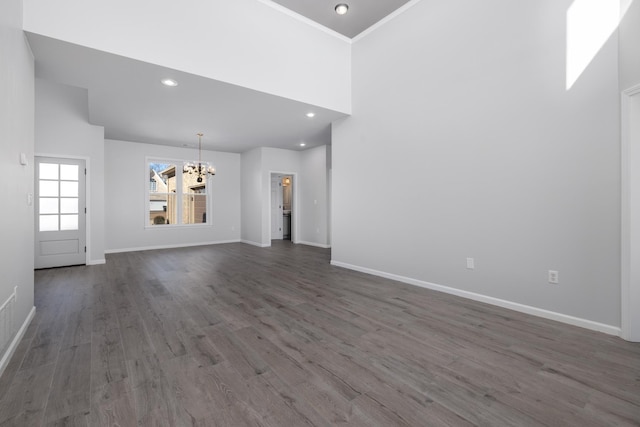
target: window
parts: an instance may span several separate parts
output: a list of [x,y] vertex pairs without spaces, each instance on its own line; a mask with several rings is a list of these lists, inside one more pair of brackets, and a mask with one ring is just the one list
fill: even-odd
[[148,198],[147,225],[151,227],[162,225],[180,225],[209,224],[209,219],[207,213],[210,201],[208,179],[201,182],[196,182],[197,176],[183,172],[182,162],[177,161],[155,160],[147,161],[147,170],[149,183],[148,187]]
[[39,231],[59,231],[78,230],[79,218],[79,166],[75,164],[39,163]]

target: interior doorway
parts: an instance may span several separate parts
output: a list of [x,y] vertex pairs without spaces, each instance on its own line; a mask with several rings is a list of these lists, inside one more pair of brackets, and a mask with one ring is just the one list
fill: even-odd
[[271,220],[271,240],[289,240],[293,241],[293,216],[294,202],[293,198],[294,178],[294,174],[280,173],[271,173],[271,180],[270,214]]

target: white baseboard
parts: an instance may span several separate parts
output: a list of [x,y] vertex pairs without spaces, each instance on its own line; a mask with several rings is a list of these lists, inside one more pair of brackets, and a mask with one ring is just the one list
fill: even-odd
[[104,259],[90,260],[87,263],[87,265],[97,265],[106,264],[106,259],[102,258]]
[[151,250],[166,249],[189,247],[202,246],[222,244],[231,243],[237,243],[241,241],[236,239],[236,240],[213,241],[207,242],[203,242],[184,244],[157,245],[153,246],[139,247],[127,248],[115,249],[111,249],[105,250],[105,254],[121,253]]
[[27,317],[18,331],[15,336],[5,353],[0,360],[0,376],[1,376],[9,363],[19,344],[32,320],[35,315],[36,309],[34,305],[29,313]]
[[247,240],[242,240],[239,242],[246,244],[263,248],[268,247],[272,246],[271,245],[269,242],[269,244],[265,244],[251,241]]
[[312,242],[302,241],[298,241],[294,243],[300,244],[327,249],[331,248],[331,246],[329,245]]
[[620,336],[621,332],[621,328],[596,322],[589,320],[547,310],[522,304],[488,296],[437,284],[427,282],[407,277],[341,262],[332,260],[332,265],[349,269],[405,283],[424,288],[442,292],[477,301],[544,318],[616,336]]

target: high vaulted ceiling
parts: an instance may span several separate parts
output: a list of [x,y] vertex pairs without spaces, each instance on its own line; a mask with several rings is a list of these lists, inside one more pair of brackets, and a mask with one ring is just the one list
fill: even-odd
[[[410,0],[273,0],[273,1],[301,15],[350,38],[354,37],[407,3]],[[338,15],[335,11],[335,6],[341,3],[347,4],[350,8],[345,15]]]

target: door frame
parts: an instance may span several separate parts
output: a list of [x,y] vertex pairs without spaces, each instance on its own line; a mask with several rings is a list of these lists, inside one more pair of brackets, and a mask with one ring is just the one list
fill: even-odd
[[[638,84],[621,92],[621,337],[629,341],[640,342],[640,267],[638,263],[640,256],[640,93],[640,84]],[[638,110],[633,116],[634,105]]]
[[292,213],[291,220],[292,224],[291,229],[291,243],[298,243],[298,234],[299,229],[298,224],[299,213],[298,194],[299,181],[298,174],[294,172],[280,171],[275,171],[269,170],[269,193],[267,215],[268,213],[269,235],[268,246],[271,246],[272,235],[271,224],[272,219],[271,216],[272,209],[270,192],[271,184],[271,179],[274,174],[276,175],[291,176],[292,182],[291,181],[292,191],[291,198],[292,196]]
[[[284,188],[282,182],[283,177],[279,174],[271,174],[270,179],[270,192],[271,196],[270,198],[271,202],[270,206],[271,212],[270,222],[271,238],[270,240],[278,240],[283,239],[284,232],[283,227],[283,218],[281,214],[279,219],[277,215],[274,219],[274,212],[283,212],[283,198]],[[279,206],[277,210],[274,205],[274,195],[276,202],[279,202]],[[274,221],[277,223],[279,231],[274,231]],[[275,190],[278,193],[274,193]]]
[[[85,203],[87,211],[85,217],[85,241],[87,249],[85,255],[85,265],[92,265],[90,256],[91,252],[91,219],[91,173],[92,169],[91,167],[90,158],[86,156],[70,155],[56,154],[36,152],[33,157],[45,157],[61,159],[83,160],[85,163],[86,172],[85,179]],[[35,181],[35,169],[34,172],[34,186],[38,184]],[[35,226],[35,218],[34,221],[34,233],[37,233]]]

